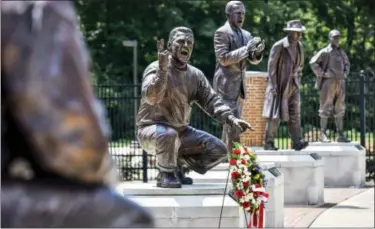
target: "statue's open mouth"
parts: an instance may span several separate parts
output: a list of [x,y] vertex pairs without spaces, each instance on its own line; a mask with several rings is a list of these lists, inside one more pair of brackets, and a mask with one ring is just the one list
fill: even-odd
[[238,24],[242,24],[243,22],[243,20],[238,20]]
[[181,51],[181,55],[186,56],[189,54],[189,50],[187,48],[183,48]]

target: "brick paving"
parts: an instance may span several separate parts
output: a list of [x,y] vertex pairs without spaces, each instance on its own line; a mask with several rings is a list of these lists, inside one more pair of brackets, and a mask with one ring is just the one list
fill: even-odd
[[293,227],[294,228],[305,228],[309,227],[320,214],[326,210],[347,199],[357,195],[369,189],[367,188],[363,188],[359,189],[353,188],[326,188],[324,191],[325,199],[325,203],[319,206],[286,206],[284,209],[285,218],[284,219],[284,227],[287,228]]

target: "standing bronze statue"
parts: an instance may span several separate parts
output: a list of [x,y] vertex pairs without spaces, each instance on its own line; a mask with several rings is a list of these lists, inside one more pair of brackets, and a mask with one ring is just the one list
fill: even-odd
[[271,50],[268,65],[268,84],[265,95],[265,100],[263,112],[263,117],[267,118],[267,122],[265,132],[265,141],[264,150],[278,150],[274,143],[280,121],[287,121],[289,131],[292,141],[292,148],[296,150],[301,150],[308,146],[308,142],[302,139],[302,133],[300,119],[300,81],[304,64],[304,52],[300,39],[305,28],[298,19],[287,22],[287,27],[283,30],[288,32],[288,35],[274,44]]
[[103,111],[94,96],[92,87],[89,81],[90,75],[89,69],[90,59],[78,27],[77,18],[72,1],[1,1],[1,8],[1,111],[1,165],[1,226],[21,228],[34,227],[56,227],[63,228],[76,227],[153,227],[153,219],[145,209],[113,192],[112,183],[113,166],[111,157],[108,153],[108,132]]
[[181,167],[186,167],[198,173],[203,174],[223,161],[227,156],[227,150],[225,144],[219,139],[207,133],[189,126],[192,104],[196,103],[210,115],[222,123],[226,123],[242,131],[251,128],[250,124],[233,116],[229,107],[225,105],[218,94],[213,90],[205,76],[200,70],[188,64],[194,46],[194,36],[191,29],[184,27],[177,27],[170,32],[167,49],[164,51],[164,41],[160,40],[157,44],[158,50],[158,60],[150,64],[143,73],[142,92],[141,102],[137,118],[137,134],[141,147],[147,152],[156,156],[158,172],[157,186],[164,188],[180,188],[182,184],[192,184],[192,180],[181,171]]
[[344,50],[340,48],[339,44],[340,42],[340,32],[337,30],[333,30],[329,32],[329,45],[318,52],[310,61],[311,68],[317,78],[316,87],[320,92],[320,106],[319,111],[321,131],[320,141],[325,142],[330,142],[326,134],[327,125],[329,117],[334,116],[338,134],[337,141],[340,142],[351,142],[344,134],[343,118],[345,113],[345,81],[350,71],[350,65],[349,60]]
[[[245,92],[244,79],[246,72],[246,65],[248,61],[253,64],[257,64],[260,63],[263,57],[264,43],[259,37],[254,37],[247,31],[242,28],[245,18],[245,9],[244,4],[240,1],[229,1],[226,6],[225,11],[227,19],[226,23],[215,32],[214,39],[214,45],[216,60],[216,68],[213,83],[213,87],[222,98],[226,105],[230,107],[235,117],[240,118],[242,108],[239,102],[239,99],[245,99]],[[240,142],[240,133],[234,128],[227,124],[223,125],[222,139],[227,146],[229,152],[231,152],[233,145],[233,141]]]

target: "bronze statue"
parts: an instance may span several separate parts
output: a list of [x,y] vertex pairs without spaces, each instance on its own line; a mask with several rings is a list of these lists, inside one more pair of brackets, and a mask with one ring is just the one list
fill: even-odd
[[328,118],[334,114],[338,135],[337,142],[351,142],[344,134],[343,118],[345,113],[345,81],[350,71],[350,65],[349,60],[344,50],[340,48],[339,44],[340,40],[340,32],[337,30],[333,30],[329,32],[329,45],[318,52],[310,61],[311,68],[317,78],[316,85],[320,92],[320,106],[319,111],[321,131],[320,141],[325,142],[330,142],[326,134]]
[[225,144],[217,138],[207,133],[189,126],[192,103],[197,104],[210,115],[222,123],[226,123],[242,131],[251,128],[250,124],[233,116],[229,107],[225,105],[218,94],[213,90],[205,76],[201,71],[188,63],[194,44],[194,36],[191,29],[184,27],[176,27],[170,33],[167,48],[169,50],[164,50],[164,41],[160,40],[157,44],[158,50],[158,60],[150,64],[143,73],[142,92],[141,102],[137,118],[137,134],[140,145],[147,152],[156,156],[158,172],[157,187],[168,188],[180,188],[182,184],[192,184],[192,179],[184,175],[180,168],[188,168],[200,174],[204,174],[210,169],[222,162],[227,156],[227,150]]
[[1,205],[2,227],[153,227],[153,219],[143,208],[113,192],[109,185],[113,185],[113,167],[111,157],[108,153],[108,129],[106,125],[103,110],[95,98],[89,78],[90,74],[89,69],[90,59],[78,27],[77,17],[72,1],[2,1],[1,6],[1,67],[1,94],[2,141],[1,150],[2,175]]
[[287,121],[289,131],[292,141],[292,148],[298,151],[303,149],[308,146],[308,142],[302,139],[302,133],[300,121],[300,79],[304,64],[304,53],[301,41],[299,41],[305,28],[298,19],[287,22],[287,27],[283,29],[289,33],[286,37],[276,42],[272,47],[269,58],[268,65],[268,84],[265,95],[265,100],[263,112],[263,116],[267,119],[265,134],[265,141],[264,150],[278,150],[274,143],[274,139],[276,136],[280,121]]
[[[245,90],[244,79],[246,72],[246,65],[248,61],[252,64],[256,64],[260,63],[263,57],[264,43],[259,37],[254,37],[247,31],[242,28],[245,18],[245,7],[241,1],[231,1],[227,3],[225,10],[227,20],[225,24],[216,31],[214,37],[214,46],[216,58],[216,68],[213,83],[213,87],[217,93],[221,96],[225,104],[230,107],[235,117],[240,118],[242,108],[239,102],[240,98],[245,99]],[[231,152],[233,145],[233,141],[240,142],[240,133],[235,128],[231,128],[227,123],[223,125],[222,139],[227,146],[229,152]]]

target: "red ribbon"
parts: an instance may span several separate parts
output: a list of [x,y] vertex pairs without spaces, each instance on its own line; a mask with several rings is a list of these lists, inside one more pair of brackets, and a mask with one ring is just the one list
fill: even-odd
[[248,228],[264,228],[265,226],[265,211],[264,202],[268,200],[269,194],[265,192],[264,188],[262,187],[258,184],[254,185],[253,184],[252,188],[254,195],[261,199],[261,204],[260,202],[259,209],[254,213],[250,213],[250,217],[248,225]]
[[258,211],[253,214],[254,213],[250,213],[250,221],[248,225],[248,228],[264,228],[265,226],[265,212],[264,203],[262,202],[259,207]]

